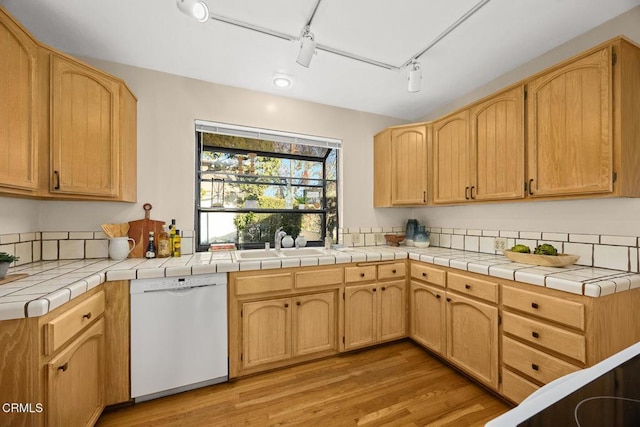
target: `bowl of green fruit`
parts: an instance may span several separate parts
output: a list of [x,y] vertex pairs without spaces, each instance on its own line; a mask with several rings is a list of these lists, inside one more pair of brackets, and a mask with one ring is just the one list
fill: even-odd
[[558,253],[557,249],[552,244],[545,244],[539,245],[534,249],[533,254],[529,247],[518,243],[509,250],[502,251],[506,257],[512,261],[532,265],[556,267],[562,267],[574,264],[581,258],[577,255]]

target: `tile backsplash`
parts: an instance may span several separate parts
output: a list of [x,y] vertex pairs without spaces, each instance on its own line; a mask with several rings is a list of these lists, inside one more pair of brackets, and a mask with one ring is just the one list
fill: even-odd
[[[0,252],[5,252],[19,257],[20,259],[11,265],[21,265],[39,261],[84,259],[89,258],[107,258],[109,239],[102,231],[70,232],[57,232],[38,232],[7,234],[0,235]],[[190,230],[182,230],[182,254],[190,254],[194,253],[194,232]]]
[[[494,238],[499,237],[507,238],[507,247],[511,247],[517,244],[525,244],[533,250],[536,246],[546,243],[552,244],[559,252],[579,255],[578,265],[635,272],[639,272],[639,238],[635,236],[618,236],[594,234],[579,234],[558,232],[503,230],[462,229],[452,228],[430,227],[430,245],[436,247],[441,247],[493,254],[502,254],[494,249]],[[345,228],[339,229],[339,242],[348,247],[380,245],[386,244],[383,234],[399,234],[404,233],[404,227],[391,227],[377,228],[366,227],[362,228]]]

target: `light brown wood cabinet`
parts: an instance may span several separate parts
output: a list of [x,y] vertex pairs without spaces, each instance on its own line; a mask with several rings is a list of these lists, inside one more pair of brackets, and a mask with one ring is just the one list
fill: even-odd
[[47,416],[47,426],[93,426],[104,408],[104,384],[105,380],[104,341],[105,337],[104,328],[104,320],[100,319],[87,329],[83,334],[73,341],[61,352],[47,363],[47,390],[45,407]]
[[[56,426],[60,425],[93,426],[106,405],[129,401],[129,287],[129,281],[119,281],[101,285],[43,316],[0,321],[0,358],[3,362],[0,368],[0,399],[4,402],[31,403],[34,411],[27,413],[6,413],[2,415],[3,425],[30,426]],[[42,403],[42,412],[37,412],[35,403]]]
[[429,158],[428,151],[428,134],[426,125],[415,125],[408,127],[392,128],[374,136],[374,207],[381,207],[417,205],[426,205],[428,200],[427,188],[428,184]]
[[38,188],[38,114],[39,92],[38,67],[38,44],[22,26],[8,15],[0,8],[0,78],[0,86],[2,90],[0,106],[0,150],[3,154],[0,158],[0,193],[27,195],[35,194]]
[[229,355],[230,377],[236,377],[338,353],[339,310],[338,295],[343,285],[344,268],[329,267],[285,268],[276,272],[252,271],[231,273],[229,279]]
[[410,329],[409,336],[416,342],[440,355],[445,356],[446,352],[445,321],[445,290],[440,288],[412,280],[410,283]]
[[499,200],[523,198],[525,194],[523,186],[524,174],[524,104],[523,87],[519,86],[490,97],[472,107],[439,120],[433,123],[434,177],[434,189],[433,200],[435,204],[467,202],[487,200]]
[[[345,268],[345,279],[347,284],[344,290],[344,349],[347,350],[364,347],[382,342],[401,338],[407,335],[407,303],[406,264],[402,262],[350,267]],[[365,284],[351,285],[361,282],[369,282]]]
[[4,114],[0,114],[0,149],[10,154],[0,159],[0,194],[50,199],[136,201],[137,189],[137,100],[122,81],[73,58],[39,43],[0,6],[0,49],[7,72],[0,72],[0,83],[9,90],[2,93]]
[[465,297],[459,295],[454,292],[447,291],[446,302],[446,323],[447,359],[461,368],[468,373],[494,389],[498,390],[498,308],[494,306]]
[[[637,143],[640,127],[637,119],[640,111],[640,47],[622,37],[617,37],[448,115],[419,126],[428,128],[429,159],[427,181],[430,188],[428,203],[438,205],[507,200],[561,199],[604,197],[640,197],[640,150]],[[374,207],[403,205],[392,201],[392,194],[412,191],[402,178],[396,182],[405,185],[404,190],[389,186],[393,179],[391,166],[386,164],[393,153],[391,142],[395,128],[389,128],[374,137]]]

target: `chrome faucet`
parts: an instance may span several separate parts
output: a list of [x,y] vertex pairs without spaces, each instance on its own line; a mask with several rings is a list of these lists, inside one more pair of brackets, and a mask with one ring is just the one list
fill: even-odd
[[274,238],[275,251],[280,251],[281,247],[281,241],[284,236],[286,236],[286,232],[285,232],[281,230],[284,228],[280,227],[275,231]]

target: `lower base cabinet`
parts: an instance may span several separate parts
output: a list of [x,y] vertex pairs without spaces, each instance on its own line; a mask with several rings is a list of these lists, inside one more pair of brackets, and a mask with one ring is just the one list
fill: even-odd
[[445,290],[412,280],[410,284],[410,337],[416,342],[438,354],[444,356],[446,352],[445,327]]
[[447,292],[446,302],[447,350],[446,355],[447,359],[484,383],[497,390],[499,385],[498,376],[498,308],[490,305],[461,296],[451,292]]
[[47,377],[45,412],[47,416],[47,426],[85,426],[94,425],[104,408],[105,354],[104,348],[105,330],[104,320],[100,319],[69,345],[46,365]]
[[243,350],[241,356],[243,369],[247,369],[318,352],[337,350],[336,329],[336,292],[325,292],[323,293],[297,296],[290,298],[281,298],[269,300],[243,303],[242,311]]

